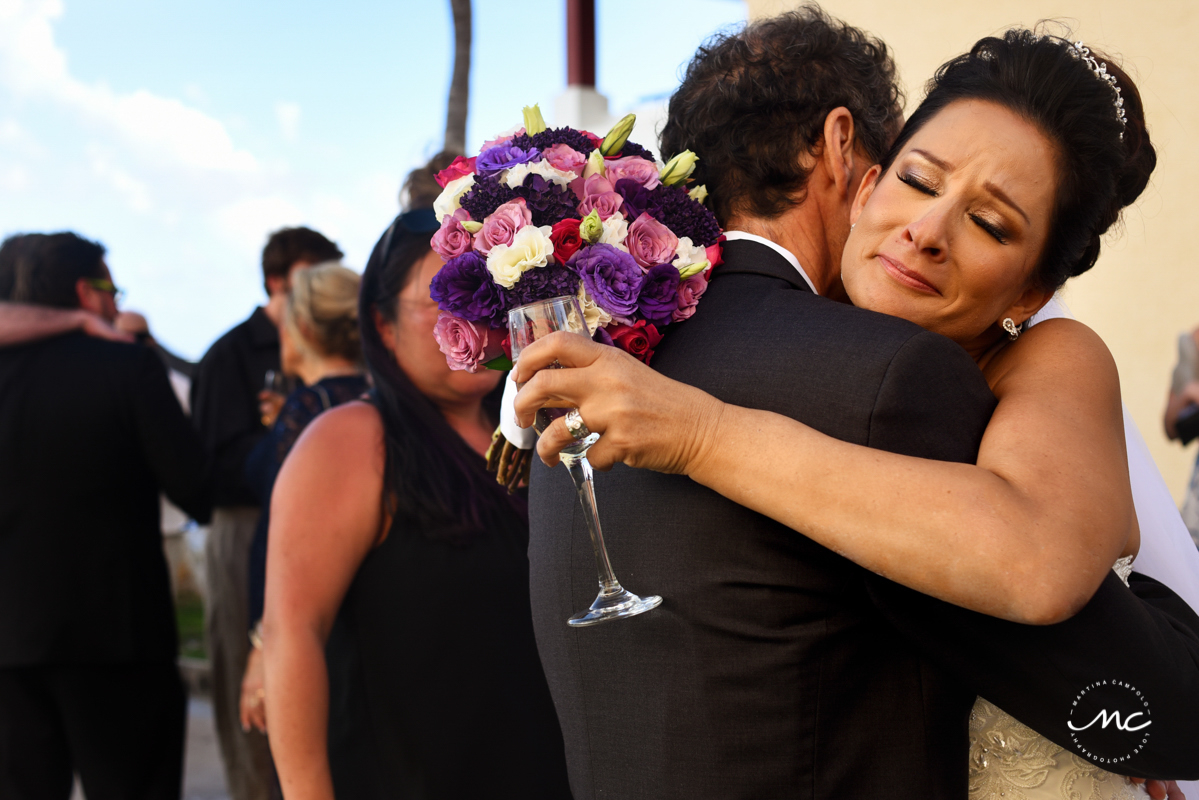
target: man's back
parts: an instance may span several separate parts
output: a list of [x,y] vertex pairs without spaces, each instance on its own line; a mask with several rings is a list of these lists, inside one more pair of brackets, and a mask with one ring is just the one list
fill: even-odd
[[[562,724],[576,797],[954,797],[965,793],[966,717],[974,694],[928,666],[884,621],[867,594],[868,573],[789,529],[739,506],[682,477],[618,468],[595,479],[600,515],[616,572],[632,592],[662,594],[662,607],[634,619],[581,630],[567,629],[565,618],[589,604],[596,588],[590,546],[567,476],[538,464],[532,486],[530,559],[533,603],[539,646]],[[907,323],[832,303],[802,291],[800,278],[782,258],[758,243],[729,243],[726,258],[696,316],[669,335],[654,359],[656,369],[732,403],[777,411],[847,441],[944,460],[972,461],[994,401],[975,366],[959,347]]]
[[49,663],[173,661],[176,647],[169,586],[159,527],[159,490],[187,510],[194,508],[203,488],[204,460],[199,441],[175,399],[161,362],[149,348],[97,340],[76,333],[0,352],[0,666]]

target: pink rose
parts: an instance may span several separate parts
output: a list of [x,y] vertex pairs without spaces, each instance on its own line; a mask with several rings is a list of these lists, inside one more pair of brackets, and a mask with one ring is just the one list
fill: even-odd
[[430,242],[431,247],[445,262],[472,250],[473,236],[462,226],[462,222],[470,220],[470,216],[465,208],[457,208],[453,214],[445,217],[440,228],[433,236]]
[[581,175],[586,162],[586,157],[567,145],[560,143],[552,146],[542,151],[542,155],[549,164],[557,169]]
[[691,317],[694,313],[699,300],[706,290],[708,285],[708,280],[702,275],[694,275],[681,281],[678,290],[678,308],[672,313],[672,322],[682,321]]
[[484,142],[480,149],[480,152],[497,146],[504,145],[512,141],[517,136],[525,135],[525,129],[521,127],[511,133],[498,135],[493,139]]
[[435,179],[438,184],[443,188],[449,183],[466,175],[475,174],[475,167],[476,157],[468,158],[459,155],[449,166],[436,174]]
[[578,208],[581,217],[586,217],[592,210],[596,210],[602,221],[619,212],[624,198],[613,190],[612,183],[603,176],[594,173],[584,181],[583,199]]
[[636,262],[644,270],[656,265],[672,263],[675,258],[679,240],[666,226],[659,222],[648,213],[642,213],[629,228],[625,244]]
[[443,311],[439,315],[433,332],[441,350],[445,355],[448,366],[453,370],[465,370],[471,373],[475,373],[484,368],[485,363],[505,353],[502,344],[506,331],[491,328],[481,323],[474,323],[454,316]]
[[659,171],[655,164],[641,157],[631,156],[617,159],[606,162],[606,177],[614,186],[620,179],[629,179],[641,185],[647,190],[652,190],[660,184]]
[[531,223],[531,213],[527,208],[525,199],[518,197],[499,206],[482,222],[482,227],[474,236],[474,248],[487,255],[492,248],[499,244],[510,245],[516,232]]

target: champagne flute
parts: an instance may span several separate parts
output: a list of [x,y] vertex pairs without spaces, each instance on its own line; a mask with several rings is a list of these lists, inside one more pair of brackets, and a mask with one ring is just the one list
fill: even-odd
[[[560,451],[560,457],[572,479],[587,523],[599,574],[599,594],[588,610],[574,615],[567,622],[573,626],[588,626],[611,620],[637,615],[657,607],[662,601],[660,596],[641,597],[625,589],[615,577],[603,539],[597,511],[593,483],[593,470],[586,458],[586,452],[600,438],[599,434],[592,433]],[[555,331],[568,331],[587,336],[587,327],[578,300],[573,296],[561,296],[513,308],[509,313],[510,340],[513,360],[517,359],[521,350],[532,342]],[[539,434],[555,419],[566,414],[570,409],[558,408],[541,408],[536,413],[534,427]]]

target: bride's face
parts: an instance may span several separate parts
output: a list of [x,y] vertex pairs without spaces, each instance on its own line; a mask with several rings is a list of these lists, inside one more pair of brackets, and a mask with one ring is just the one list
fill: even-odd
[[1049,297],[1030,278],[1046,243],[1057,178],[1053,144],[1026,120],[992,102],[970,100],[954,102],[930,119],[907,143],[885,175],[876,167],[866,176],[851,213],[854,224],[841,261],[845,288],[855,305],[907,319],[955,340],[977,357],[1002,336],[999,323],[1006,316],[1021,324]]

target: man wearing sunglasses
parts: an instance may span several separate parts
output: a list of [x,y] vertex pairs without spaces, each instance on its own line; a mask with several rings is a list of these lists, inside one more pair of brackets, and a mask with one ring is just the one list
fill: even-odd
[[[0,797],[67,796],[76,772],[86,795],[177,799],[182,775],[186,697],[176,665],[177,641],[169,575],[161,544],[159,492],[192,514],[200,511],[207,465],[201,442],[180,407],[159,357],[149,348],[71,332],[0,349]],[[70,233],[32,236],[0,273],[10,298],[47,314],[112,322],[117,317],[117,289],[105,262],[103,246]]]

